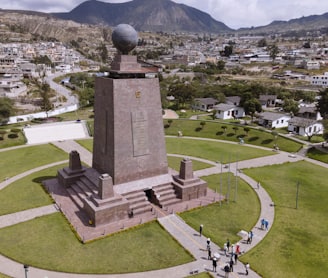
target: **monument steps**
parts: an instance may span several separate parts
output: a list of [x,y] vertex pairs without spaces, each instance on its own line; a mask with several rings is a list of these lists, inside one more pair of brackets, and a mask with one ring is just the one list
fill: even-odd
[[177,198],[174,187],[172,183],[167,183],[154,187],[153,188],[154,195],[157,200],[156,203],[158,205],[162,208],[169,205],[175,204],[181,202],[181,199]]
[[72,188],[67,188],[67,192],[68,192],[71,199],[77,206],[79,208],[83,208],[83,202],[81,198],[77,192]]
[[124,198],[128,200],[130,205],[130,209],[133,210],[133,214],[135,215],[143,213],[151,210],[152,208],[150,203],[147,198],[146,194],[144,191],[140,190],[141,191],[134,191],[123,194],[122,195]]
[[85,194],[87,196],[95,194],[97,194],[98,191],[97,191],[95,187],[93,188],[95,189],[89,188],[93,186],[92,185],[89,181],[88,183],[88,179],[82,177],[81,179],[80,177],[80,180],[76,182],[76,185],[80,187],[81,189]]

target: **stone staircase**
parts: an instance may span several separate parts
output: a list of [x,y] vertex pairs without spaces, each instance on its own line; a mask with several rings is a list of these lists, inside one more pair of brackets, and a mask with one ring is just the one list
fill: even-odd
[[96,176],[97,178],[99,175],[98,173],[91,171],[86,171],[85,175],[83,176],[77,181],[69,187],[67,189],[67,193],[68,191],[70,197],[74,203],[79,207],[77,208],[83,208],[84,205],[82,200],[91,195],[97,194],[98,192],[97,186],[98,185],[93,182],[98,180],[93,178]]
[[127,199],[130,205],[130,210],[133,210],[133,215],[141,214],[145,212],[153,210],[152,209],[152,207],[146,196],[145,192],[141,190],[137,191],[134,191],[123,194],[121,195],[126,199]]
[[152,188],[153,193],[153,197],[152,202],[162,208],[181,202],[181,199],[177,198],[174,188],[174,187],[172,183],[164,183],[166,184],[159,185]]

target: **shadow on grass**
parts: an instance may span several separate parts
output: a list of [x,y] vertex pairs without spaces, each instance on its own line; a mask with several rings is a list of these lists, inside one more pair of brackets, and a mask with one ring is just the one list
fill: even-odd
[[250,137],[248,140],[249,142],[253,142],[259,139],[259,137],[257,136],[252,136],[254,137]]
[[196,133],[197,132],[199,132],[203,129],[200,127],[199,127],[195,128]]
[[263,145],[269,144],[273,142],[273,139],[267,139],[265,140],[264,140],[260,143]]
[[32,180],[32,181],[36,183],[37,183],[41,184],[44,180],[53,179],[57,177],[55,176],[43,176],[35,178]]
[[215,134],[219,136],[224,134],[224,132],[223,131],[219,131]]
[[234,133],[229,133],[228,132],[227,137],[231,137],[235,135]]

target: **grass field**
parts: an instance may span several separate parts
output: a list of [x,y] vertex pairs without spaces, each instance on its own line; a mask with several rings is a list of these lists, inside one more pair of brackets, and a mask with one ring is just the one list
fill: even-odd
[[14,176],[18,173],[22,173],[28,170],[44,165],[58,161],[64,160],[68,160],[68,155],[63,151],[52,145],[48,144],[33,146],[16,149],[5,151],[0,151],[0,161],[6,162],[1,164],[0,171],[0,181],[4,180],[6,177],[10,177]]
[[120,233],[115,234],[106,238],[86,244],[79,242],[60,213],[56,213],[6,228],[0,229],[0,249],[2,254],[20,262],[36,267],[59,271],[79,273],[91,273],[95,274],[108,273],[124,273],[145,271],[170,267],[186,263],[193,261],[192,256],[187,252],[156,222],[151,222]]
[[[243,138],[244,142],[248,144],[261,146],[271,148],[273,148],[274,144],[277,144],[281,150],[294,153],[302,148],[302,144],[280,136],[276,140],[270,132],[266,132],[259,129],[251,128],[250,126],[238,125],[233,125],[224,123],[220,123],[212,121],[184,120],[173,120],[171,124],[164,120],[165,132],[164,134],[178,136],[178,131],[182,131],[184,136],[199,137],[224,140],[228,141],[239,142],[239,138]],[[249,128],[251,129],[247,132],[243,129]],[[201,125],[202,121],[206,124],[202,127]],[[227,127],[224,130],[223,127]]]
[[328,163],[328,153],[321,152],[321,151],[313,147],[314,148],[310,148],[307,153],[307,156],[312,159],[320,161],[326,163]]
[[[180,165],[183,158],[181,157],[168,156],[168,163],[169,167],[177,171],[181,170],[180,169]],[[209,164],[196,160],[192,160],[192,164],[194,172],[195,171],[200,170],[212,167],[214,165]]]
[[42,180],[53,178],[55,177],[58,169],[63,168],[66,164],[64,165],[60,165],[37,172],[33,174],[27,176],[11,184],[0,191],[0,215],[8,214],[24,210],[48,205],[52,203],[52,201],[41,185]]
[[[297,162],[246,170],[243,170],[246,174],[261,181],[261,185],[268,191],[275,204],[275,220],[271,229],[268,235],[259,246],[255,248],[241,258],[244,262],[248,261],[252,267],[263,277],[325,277],[328,272],[327,256],[328,256],[328,239],[327,234],[328,220],[327,215],[328,211],[326,203],[328,196],[328,186],[327,182],[328,176],[327,169],[305,162]],[[298,209],[296,209],[296,201],[297,183],[299,183]]]
[[[232,144],[213,141],[182,138],[172,138],[168,137],[166,140],[166,149],[168,154],[178,154],[192,156],[207,159],[213,161],[213,162],[220,161],[224,163],[232,162],[255,158],[265,156],[272,155],[276,154],[271,151],[259,149],[237,144]],[[86,139],[76,141],[81,145],[87,149],[92,152],[92,139]]]
[[[237,179],[231,174],[224,173],[220,178],[220,175],[214,175],[202,178],[209,183],[208,184],[210,188],[220,193],[220,184],[222,184],[222,194],[228,196],[229,202],[225,201],[220,203],[218,202],[204,208],[200,208],[185,212],[180,215],[191,227],[198,231],[200,224],[204,224],[203,233],[206,237],[210,237],[212,241],[222,247],[225,242],[229,238],[231,242],[236,242],[240,240],[240,237],[236,234],[241,230],[250,231],[256,223],[258,219],[260,211],[260,204],[256,194],[243,180]],[[237,191],[235,190],[237,183]]]

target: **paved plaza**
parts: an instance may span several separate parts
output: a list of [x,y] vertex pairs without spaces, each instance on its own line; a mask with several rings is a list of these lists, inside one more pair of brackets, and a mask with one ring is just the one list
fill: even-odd
[[69,121],[71,122],[57,123],[53,123],[37,125],[29,125],[24,128],[24,133],[27,139],[27,144],[31,145],[32,144],[39,144],[57,141],[79,139],[86,138],[90,137],[89,136],[85,123],[86,122],[81,121],[77,122],[78,121]]

